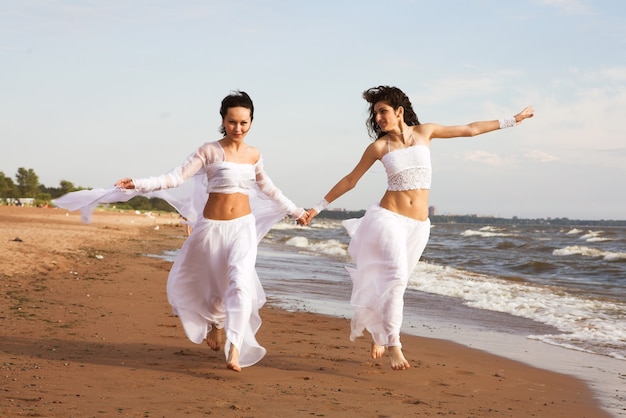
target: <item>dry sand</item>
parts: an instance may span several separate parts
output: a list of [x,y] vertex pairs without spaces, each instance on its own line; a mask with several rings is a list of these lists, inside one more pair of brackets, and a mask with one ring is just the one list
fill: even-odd
[[261,311],[263,324],[257,338],[269,351],[263,361],[238,373],[226,369],[224,354],[189,342],[166,300],[165,286],[170,263],[161,259],[142,256],[180,247],[187,233],[176,215],[147,216],[130,213],[96,212],[91,225],[81,224],[79,215],[62,210],[0,206],[1,318],[0,343],[1,375],[0,417],[169,417],[192,416],[257,417],[395,417],[424,416],[487,417],[610,417],[598,405],[586,385],[575,378],[535,368],[448,341],[403,335],[404,352],[413,367],[405,371],[391,371],[387,360],[370,360],[368,339],[350,343],[348,320],[307,313],[294,313],[271,307],[271,301]]

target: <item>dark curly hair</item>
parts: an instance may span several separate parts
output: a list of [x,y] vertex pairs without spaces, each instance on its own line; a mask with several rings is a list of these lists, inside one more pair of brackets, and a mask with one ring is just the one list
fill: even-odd
[[376,117],[374,111],[375,104],[382,101],[386,103],[396,111],[401,105],[404,110],[404,122],[409,126],[420,125],[418,118],[413,109],[410,101],[406,94],[396,87],[388,86],[379,86],[368,89],[363,93],[363,97],[370,105],[369,107],[370,115],[366,123],[369,135],[375,140],[387,134],[382,131],[376,122]]
[[[249,95],[245,92],[237,90],[238,91],[234,91],[223,99],[221,103],[220,112],[222,119],[224,119],[227,113],[229,108],[238,107],[242,107],[246,108],[250,110],[250,120],[253,121],[254,107],[252,100]],[[225,136],[226,132],[222,124],[219,131]]]

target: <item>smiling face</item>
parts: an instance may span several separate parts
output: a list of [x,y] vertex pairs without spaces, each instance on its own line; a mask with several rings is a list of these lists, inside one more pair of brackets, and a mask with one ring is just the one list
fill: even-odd
[[249,131],[252,122],[250,109],[243,107],[229,107],[223,119],[222,124],[227,138],[234,141],[242,141]]
[[383,132],[399,132],[402,121],[402,106],[395,110],[388,103],[381,101],[374,104],[373,110],[375,121]]

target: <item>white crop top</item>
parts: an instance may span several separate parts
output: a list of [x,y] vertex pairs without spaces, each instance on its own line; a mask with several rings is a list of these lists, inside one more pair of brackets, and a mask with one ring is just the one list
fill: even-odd
[[276,187],[264,170],[262,157],[254,164],[227,162],[224,150],[218,141],[203,144],[183,162],[183,164],[160,176],[137,179],[132,179],[136,189],[142,192],[147,192],[175,187],[179,186],[196,174],[205,175],[206,181],[207,193],[216,193],[227,194],[240,193],[248,195],[256,184],[262,193],[280,205],[281,208],[295,218],[301,216],[303,209],[299,208]]
[[207,188],[207,193],[221,193],[225,194],[240,193],[248,195],[256,180],[255,165],[249,164],[242,164],[223,161],[221,162],[215,162],[207,166],[206,174],[208,183]]
[[421,189],[430,189],[432,177],[432,170],[430,154],[430,149],[424,145],[415,145],[408,147],[387,152],[381,159],[387,173],[388,185],[388,190],[393,191],[401,191]]

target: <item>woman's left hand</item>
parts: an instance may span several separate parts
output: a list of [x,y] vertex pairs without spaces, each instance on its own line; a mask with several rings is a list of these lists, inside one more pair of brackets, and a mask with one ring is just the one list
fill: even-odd
[[521,111],[521,112],[516,115],[515,116],[515,120],[517,124],[521,123],[524,119],[530,118],[534,116],[534,110],[532,106],[528,106]]
[[308,211],[304,211],[303,214],[295,221],[301,226],[305,226],[309,224],[309,213]]

